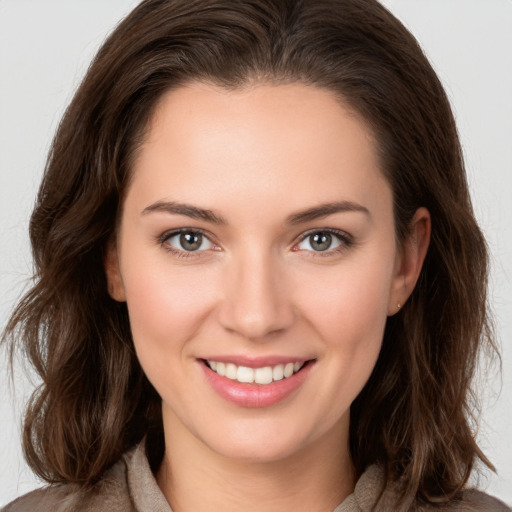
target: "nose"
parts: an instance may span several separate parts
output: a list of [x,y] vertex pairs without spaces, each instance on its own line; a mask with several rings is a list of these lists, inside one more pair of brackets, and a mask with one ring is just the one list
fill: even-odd
[[285,331],[293,324],[295,315],[293,305],[289,295],[286,277],[282,267],[269,256],[252,254],[245,257],[233,258],[225,280],[223,284],[224,292],[219,314],[219,321],[224,329],[250,340],[264,340],[270,335]]

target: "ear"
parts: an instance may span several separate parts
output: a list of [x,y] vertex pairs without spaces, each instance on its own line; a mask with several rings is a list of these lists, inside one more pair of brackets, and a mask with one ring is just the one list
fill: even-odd
[[430,215],[427,209],[422,207],[417,210],[409,226],[409,233],[397,255],[395,266],[395,272],[392,283],[388,305],[388,315],[390,316],[397,313],[412,293],[418,279],[426,255],[430,240],[431,228],[431,220]]
[[126,297],[125,290],[119,266],[118,252],[116,242],[113,240],[108,243],[104,257],[104,266],[109,294],[111,298],[119,302],[123,302],[126,301]]

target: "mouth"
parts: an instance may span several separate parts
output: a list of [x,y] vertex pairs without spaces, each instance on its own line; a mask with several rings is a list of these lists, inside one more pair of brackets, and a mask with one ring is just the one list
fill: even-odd
[[285,359],[281,357],[271,357],[258,360],[225,356],[216,361],[215,357],[197,360],[203,370],[206,381],[219,396],[235,405],[248,408],[263,408],[278,404],[295,395],[303,385],[315,364],[316,359],[304,360]]
[[281,364],[258,367],[254,368],[221,361],[209,360],[203,360],[204,364],[211,370],[222,377],[245,384],[255,384],[263,386],[276,382],[288,379],[302,370],[307,365],[313,361],[303,361],[289,362]]

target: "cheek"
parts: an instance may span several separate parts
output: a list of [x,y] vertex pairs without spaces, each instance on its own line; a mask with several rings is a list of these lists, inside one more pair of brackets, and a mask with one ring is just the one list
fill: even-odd
[[391,285],[392,265],[374,265],[369,260],[367,264],[357,264],[341,266],[336,271],[326,272],[324,276],[317,274],[309,275],[303,282],[303,287],[299,301],[302,305],[304,313],[322,334],[325,339],[334,342],[338,339],[354,345],[354,349],[360,345],[381,337],[387,316],[389,293]]
[[335,417],[339,412],[347,409],[362,389],[373,370],[381,348],[384,330],[387,318],[389,292],[393,273],[393,250],[388,258],[375,256],[340,265],[335,273],[332,268],[324,277],[318,274],[311,276],[305,281],[303,290],[310,292],[302,294],[300,300],[303,310],[303,314],[319,335],[326,355],[323,376],[325,389],[332,393],[331,404],[339,404],[330,413]]
[[166,255],[159,254],[156,258],[148,258],[147,264],[141,267],[136,264],[136,256],[125,262],[124,281],[131,328],[135,346],[140,357],[144,358],[144,351],[156,358],[155,351],[168,352],[171,348],[173,352],[185,348],[185,342],[193,336],[212,307],[215,289],[211,277],[202,272],[194,271],[194,266],[177,268],[168,262]]
[[193,404],[199,399],[187,384],[193,355],[194,344],[192,340],[200,329],[211,308],[214,287],[206,285],[209,281],[204,273],[196,272],[190,266],[186,271],[178,270],[167,262],[154,261],[139,272],[133,264],[125,266],[125,289],[131,329],[136,353],[139,361],[146,375],[164,401],[177,407],[181,402]]

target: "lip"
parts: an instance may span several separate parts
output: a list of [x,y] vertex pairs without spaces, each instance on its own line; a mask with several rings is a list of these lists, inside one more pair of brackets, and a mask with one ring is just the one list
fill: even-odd
[[246,359],[238,357],[228,358],[216,357],[211,359],[255,368],[265,366],[271,366],[288,362],[307,362],[301,370],[287,378],[264,385],[242,383],[219,375],[208,367],[203,360],[198,360],[206,379],[213,389],[224,399],[238,406],[249,408],[260,408],[269,407],[283,401],[299,389],[304,382],[315,363],[315,360],[282,358]]
[[234,364],[238,366],[243,366],[253,368],[259,368],[269,366],[275,366],[281,364],[294,363],[299,362],[304,363],[314,358],[301,358],[282,356],[249,357],[245,356],[225,355],[213,355],[201,358],[204,360],[214,361]]

